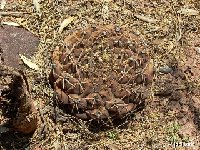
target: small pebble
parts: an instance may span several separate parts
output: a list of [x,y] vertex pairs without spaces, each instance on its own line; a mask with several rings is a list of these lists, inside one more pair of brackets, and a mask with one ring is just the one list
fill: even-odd
[[119,32],[120,31],[120,27],[116,26],[115,29],[116,32]]
[[166,65],[161,67],[160,66],[159,71],[160,73],[164,73],[165,74],[173,72],[173,69],[170,67]]
[[199,55],[200,53],[200,47],[195,47],[195,51],[196,50]]

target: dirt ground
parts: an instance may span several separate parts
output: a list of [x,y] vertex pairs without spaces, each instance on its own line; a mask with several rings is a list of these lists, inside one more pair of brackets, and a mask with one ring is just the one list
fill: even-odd
[[[200,42],[200,2],[197,0],[135,0],[100,0],[41,0],[37,5],[37,0],[33,1],[29,0],[7,0],[5,7],[0,10],[0,22],[14,22],[32,33],[40,39],[40,43],[33,57],[31,58],[32,62],[38,65],[40,69],[35,70],[21,64],[22,69],[29,85],[32,102],[36,108],[38,117],[38,122],[36,132],[29,134],[23,134],[14,130],[12,126],[6,121],[10,119],[3,116],[2,109],[0,111],[0,149],[24,149],[39,150],[54,149],[59,150],[64,149],[69,150],[74,149],[95,150],[142,149],[200,149]],[[72,115],[64,113],[55,100],[54,92],[50,85],[48,80],[52,65],[50,57],[56,46],[62,46],[66,36],[77,30],[93,26],[107,25],[108,24],[113,24],[126,27],[132,32],[138,35],[142,40],[144,47],[150,49],[150,55],[154,65],[155,71],[153,81],[149,89],[150,93],[145,105],[143,109],[119,121],[112,126],[107,126],[107,122],[103,122],[101,127],[97,126],[93,121],[84,121],[76,118]],[[70,17],[74,18],[71,21],[65,24],[65,28],[61,29],[60,27],[63,21]],[[12,13],[4,14],[1,12],[17,12],[17,15]]]

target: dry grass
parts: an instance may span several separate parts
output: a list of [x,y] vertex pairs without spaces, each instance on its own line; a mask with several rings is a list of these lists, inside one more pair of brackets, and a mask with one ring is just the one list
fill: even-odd
[[[40,111],[40,123],[30,142],[31,147],[37,146],[41,146],[46,149],[110,149],[114,150],[121,149],[167,149],[163,146],[169,146],[169,139],[173,134],[168,135],[170,124],[177,120],[172,112],[165,112],[161,109],[166,106],[158,104],[159,99],[155,98],[153,95],[156,86],[153,82],[151,89],[152,93],[149,99],[147,107],[141,112],[137,113],[129,122],[127,128],[121,128],[115,127],[111,130],[102,131],[97,133],[89,131],[87,123],[76,119],[72,116],[64,114],[60,111],[53,100],[53,92],[48,83],[48,75],[51,68],[51,63],[50,56],[56,45],[62,45],[63,38],[71,32],[87,27],[91,25],[100,25],[113,23],[121,26],[125,26],[143,38],[143,43],[146,48],[150,49],[152,59],[154,60],[155,68],[172,62],[176,59],[184,62],[184,54],[183,49],[191,44],[189,34],[197,31],[199,27],[199,15],[190,16],[177,13],[181,8],[188,8],[200,11],[200,2],[197,0],[177,0],[165,1],[133,0],[117,0],[113,2],[112,0],[73,0],[68,1],[54,0],[40,0],[41,15],[37,14],[31,0],[15,0],[15,7],[11,7],[8,3],[4,10],[8,10],[20,12],[28,12],[24,15],[19,17],[2,17],[2,21],[14,21],[18,23],[23,27],[35,34],[40,38],[40,44],[36,53],[32,59],[36,63],[40,66],[41,70],[36,72],[28,68],[25,70],[32,88],[32,92],[35,98],[35,102]],[[61,22],[71,16],[75,18],[63,31],[61,35],[58,33]],[[58,118],[63,120],[54,121],[52,115],[55,114],[63,116]],[[156,73],[155,81],[159,79]],[[197,85],[200,85],[198,80]]]

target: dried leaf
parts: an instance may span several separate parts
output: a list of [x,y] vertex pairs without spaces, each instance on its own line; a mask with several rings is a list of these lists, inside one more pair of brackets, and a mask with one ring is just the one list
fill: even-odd
[[144,32],[145,34],[153,32],[155,32],[161,29],[160,27],[156,26],[154,27],[152,27],[152,29],[147,30]]
[[41,14],[40,6],[39,1],[40,0],[33,0],[33,3],[37,13],[40,14]]
[[69,24],[73,22],[75,18],[74,17],[70,17],[66,19],[61,23],[61,24],[58,32],[61,33],[62,33],[63,29],[69,25]]
[[3,26],[4,25],[16,26],[16,27],[20,26],[20,24],[13,22],[2,22]]
[[117,145],[113,144],[109,144],[108,147],[110,150],[120,150]]
[[199,11],[192,9],[182,8],[181,10],[177,11],[177,13],[189,16],[194,16],[199,15]]
[[39,70],[39,67],[29,59],[24,56],[21,54],[19,54],[20,57],[24,64],[25,64],[30,68],[35,70]]
[[6,0],[1,0],[1,5],[0,9],[3,10],[6,4]]
[[146,22],[152,23],[156,23],[158,21],[155,19],[151,18],[141,15],[134,14],[136,15],[133,15],[137,18],[142,20]]

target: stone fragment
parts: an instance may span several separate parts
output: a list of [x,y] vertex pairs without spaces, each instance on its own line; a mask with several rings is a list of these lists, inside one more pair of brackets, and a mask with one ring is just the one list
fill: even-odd
[[16,27],[12,26],[4,25],[5,26],[0,26],[0,64],[2,64],[7,65],[15,68],[19,68],[20,58],[18,54],[22,54],[29,58],[34,54],[36,49],[39,44],[39,39],[30,32],[23,28]]

